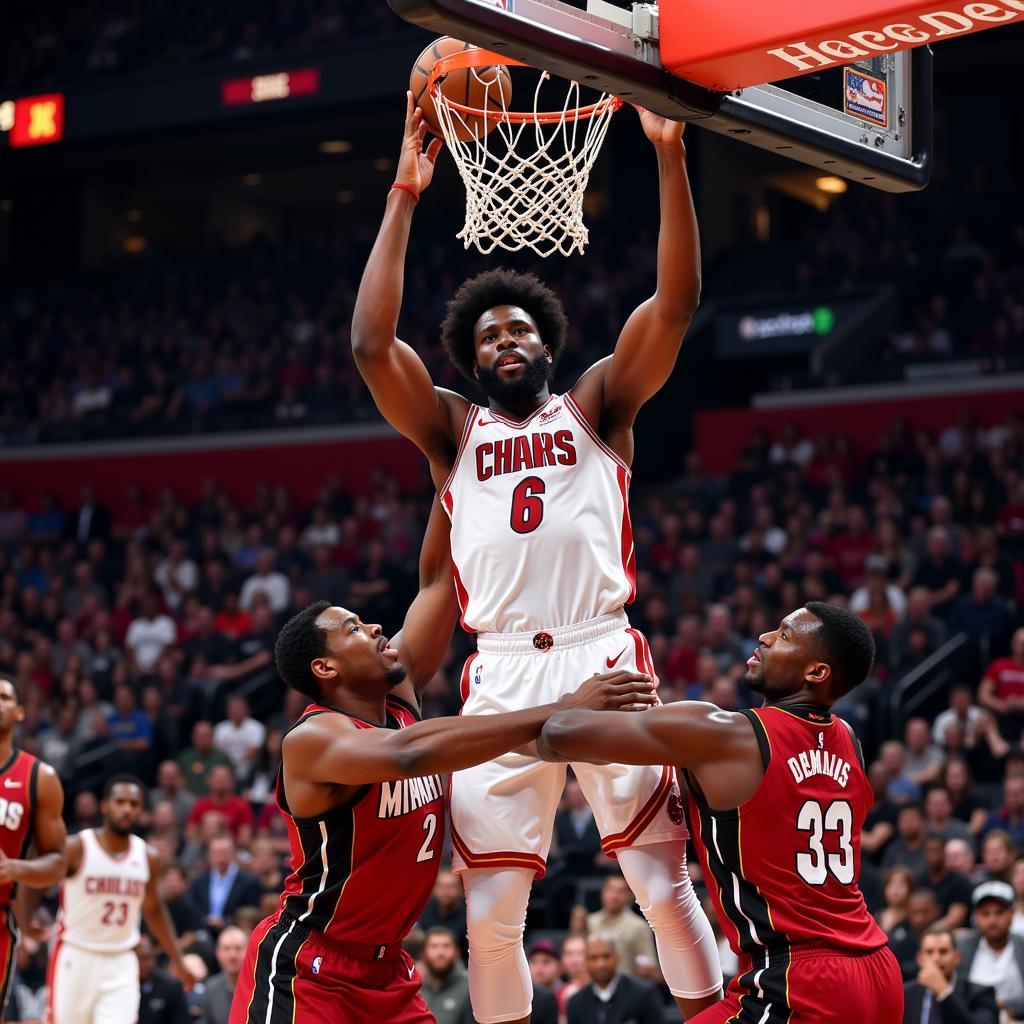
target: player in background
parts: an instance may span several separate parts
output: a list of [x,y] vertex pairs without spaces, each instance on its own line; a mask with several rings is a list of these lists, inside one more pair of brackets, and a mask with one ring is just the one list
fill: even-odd
[[[492,270],[465,283],[451,302],[442,331],[445,348],[459,371],[482,388],[489,402],[484,408],[434,384],[417,352],[396,337],[403,287],[404,265],[416,198],[430,183],[440,146],[435,140],[423,151],[426,128],[410,97],[396,183],[360,285],[351,327],[354,359],[386,420],[421,448],[452,524],[451,547],[464,628],[478,634],[478,651],[463,673],[464,718],[545,704],[582,677],[619,666],[655,675],[646,639],[630,627],[623,609],[634,598],[635,568],[628,504],[634,417],[671,374],[700,293],[699,235],[686,172],[682,125],[640,109],[642,129],[654,147],[659,171],[661,214],[655,292],[629,316],[611,354],[595,363],[565,396],[548,390],[555,361],[564,344],[567,323],[559,298],[536,278],[506,270]],[[462,873],[466,890],[471,1002],[479,1024],[528,1020],[532,993],[522,938],[532,879],[543,874],[566,770],[524,750],[452,777],[454,868]],[[714,937],[691,886],[685,864],[686,826],[673,768],[581,765],[577,776],[597,819],[605,851],[617,860],[656,936],[660,967],[685,1017],[718,1000],[722,990]]]
[[678,702],[640,715],[557,714],[545,727],[540,745],[543,755],[561,759],[616,758],[631,763],[674,763],[682,766],[689,780],[691,818],[707,884],[740,967],[722,1003],[699,1014],[691,1024],[894,1024],[902,1022],[904,1001],[901,974],[885,935],[868,912],[859,885],[861,827],[874,798],[853,731],[830,711],[833,704],[866,678],[874,659],[874,641],[864,621],[849,611],[814,601],[787,616],[776,630],[763,634],[748,664],[747,686],[765,698],[762,709],[729,713],[704,702]]
[[19,933],[17,920],[28,926],[35,906],[25,887],[42,890],[58,883],[65,873],[65,827],[62,817],[64,792],[56,772],[48,765],[14,746],[13,730],[24,718],[24,709],[14,683],[9,678],[0,678],[0,973],[0,1021],[4,1020]]
[[135,949],[139,942],[141,919],[170,959],[173,972],[190,991],[195,979],[183,962],[173,924],[156,887],[161,864],[157,853],[135,831],[146,804],[146,787],[133,776],[119,775],[107,781],[100,806],[104,824],[98,829],[86,829],[67,838],[67,876],[61,888],[61,900],[49,970],[47,1024],[129,1024],[137,1019],[140,999],[139,969]]
[[456,617],[445,517],[435,502],[421,553],[421,588],[398,635],[390,642],[377,624],[364,624],[355,613],[320,600],[296,615],[281,629],[275,652],[280,677],[312,701],[284,739],[277,797],[289,831],[293,872],[286,881],[279,910],[253,931],[232,1004],[230,1024],[293,1021],[297,1024],[427,1024],[435,1019],[419,995],[420,979],[401,943],[424,910],[435,884],[444,840],[446,797],[442,773],[483,761],[536,738],[555,708],[616,708],[653,703],[653,683],[639,673],[617,672],[589,680],[559,704],[503,716],[420,719],[418,691],[433,677],[449,643]]

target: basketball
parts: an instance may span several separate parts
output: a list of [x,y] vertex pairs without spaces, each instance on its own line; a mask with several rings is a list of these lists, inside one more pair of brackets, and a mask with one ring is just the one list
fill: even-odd
[[[511,98],[511,79],[507,68],[502,65],[488,65],[478,68],[456,69],[440,80],[441,91],[451,100],[468,107],[494,109],[500,107],[502,99],[507,106]],[[422,51],[416,60],[410,78],[410,87],[416,103],[424,112],[424,118],[433,134],[441,138],[442,132],[433,101],[427,90],[429,71],[436,61],[457,52],[474,49],[471,45],[449,37],[441,37]],[[482,117],[463,115],[464,125],[456,119],[456,133],[460,139],[467,140],[487,134],[494,126],[494,122]]]

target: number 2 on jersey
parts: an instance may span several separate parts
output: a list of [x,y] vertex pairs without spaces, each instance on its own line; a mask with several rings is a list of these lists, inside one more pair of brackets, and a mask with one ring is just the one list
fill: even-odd
[[511,529],[520,534],[528,534],[537,529],[543,519],[544,511],[544,504],[541,497],[545,492],[544,482],[539,477],[531,476],[523,479],[513,490],[510,517]]
[[434,837],[437,823],[437,818],[434,813],[430,813],[425,817],[423,825],[423,830],[427,833],[416,859],[417,863],[433,860],[436,851],[430,848],[430,844]]
[[[830,872],[841,884],[848,885],[854,881],[854,852],[851,843],[853,828],[853,818],[851,806],[847,801],[832,801],[824,810],[818,801],[808,800],[802,806],[798,814],[796,825],[797,829],[808,834],[809,852],[796,852],[796,868],[802,879],[811,885],[819,886],[825,883]],[[825,832],[838,832],[839,853],[826,853],[823,842]]]

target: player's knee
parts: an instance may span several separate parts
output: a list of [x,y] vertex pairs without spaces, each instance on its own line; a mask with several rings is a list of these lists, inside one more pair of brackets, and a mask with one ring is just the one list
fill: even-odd
[[467,932],[471,953],[481,962],[495,957],[499,958],[521,948],[530,889],[532,882],[532,872],[510,869],[490,872],[467,872],[464,878],[467,896]]

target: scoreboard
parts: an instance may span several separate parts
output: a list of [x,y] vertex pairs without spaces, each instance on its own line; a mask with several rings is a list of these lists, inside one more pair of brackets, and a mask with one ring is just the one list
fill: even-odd
[[6,134],[10,146],[16,148],[49,144],[58,142],[64,137],[64,114],[65,98],[61,92],[24,97],[0,102],[0,133]]

